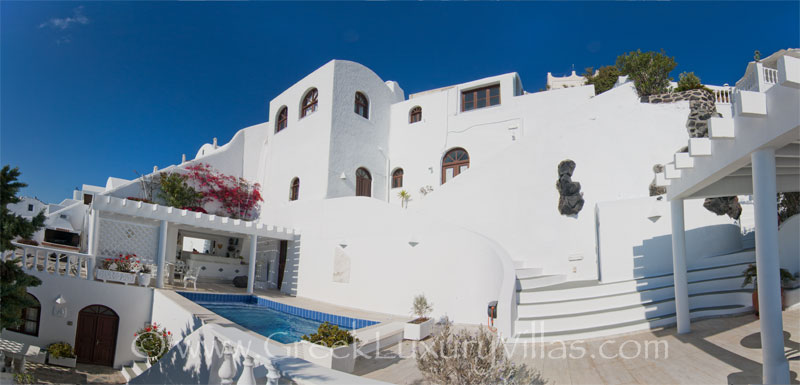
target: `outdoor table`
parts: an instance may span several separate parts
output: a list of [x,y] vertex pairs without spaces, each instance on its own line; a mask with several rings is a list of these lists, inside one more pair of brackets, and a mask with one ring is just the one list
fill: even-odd
[[16,368],[19,373],[25,373],[25,369],[26,359],[29,357],[36,357],[40,352],[41,348],[34,345],[13,341],[6,339],[0,338],[0,352],[2,352],[5,357],[10,357],[19,362],[16,366],[20,365]]

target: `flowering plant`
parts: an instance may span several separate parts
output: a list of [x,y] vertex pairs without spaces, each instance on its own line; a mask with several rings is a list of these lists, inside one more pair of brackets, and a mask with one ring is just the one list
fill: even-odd
[[209,164],[199,163],[187,167],[189,180],[197,184],[198,190],[203,193],[203,202],[210,200],[218,201],[227,215],[235,219],[254,219],[258,213],[258,202],[263,200],[260,194],[260,186],[257,182],[252,184],[243,178],[223,174],[214,169]]
[[129,254],[125,255],[121,254],[116,258],[105,258],[101,263],[101,269],[115,271],[130,273],[138,272],[141,268],[141,264],[138,258],[135,254]]
[[171,345],[171,333],[158,324],[154,322],[152,325],[148,325],[140,329],[133,334],[135,338],[134,343],[137,353],[143,358],[147,358],[151,364],[157,362],[169,349]]

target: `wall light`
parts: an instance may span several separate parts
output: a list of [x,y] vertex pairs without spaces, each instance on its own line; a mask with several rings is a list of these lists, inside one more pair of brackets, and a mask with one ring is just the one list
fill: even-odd
[[341,173],[339,178],[342,180],[346,180],[347,178],[346,174],[344,173],[346,172],[343,172]]
[[61,318],[66,318],[67,316],[66,300],[64,299],[63,295],[59,295],[54,301],[53,310],[53,316]]

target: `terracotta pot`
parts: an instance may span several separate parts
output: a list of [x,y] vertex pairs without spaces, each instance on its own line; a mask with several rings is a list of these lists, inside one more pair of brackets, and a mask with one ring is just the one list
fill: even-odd
[[[754,289],[752,295],[752,299],[754,311],[756,317],[759,317],[758,293],[757,289]],[[785,295],[784,288],[781,288],[781,310],[785,310],[786,306],[785,303]]]

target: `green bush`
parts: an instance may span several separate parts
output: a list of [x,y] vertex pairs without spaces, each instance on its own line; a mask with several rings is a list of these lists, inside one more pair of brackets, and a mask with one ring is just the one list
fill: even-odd
[[587,84],[591,84],[595,86],[595,93],[598,95],[613,88],[618,80],[620,74],[618,69],[614,66],[605,66],[598,69],[597,75],[594,74],[594,70],[592,67],[586,68],[586,71],[583,76],[587,79]]
[[17,384],[35,384],[36,382],[35,378],[32,374],[28,373],[14,373],[13,378],[14,376],[14,382]]
[[674,90],[675,92],[679,92],[691,90],[696,89],[702,89],[708,92],[713,94],[713,91],[702,84],[699,77],[698,77],[692,72],[684,72],[679,75],[679,80],[677,86]]
[[633,81],[637,92],[639,96],[645,96],[667,92],[669,87],[669,83],[672,79],[668,75],[677,65],[673,58],[665,55],[664,52],[658,53],[652,51],[643,53],[639,49],[637,51],[622,55],[618,57],[615,64],[621,75],[627,75]]
[[325,322],[319,326],[317,333],[313,333],[309,335],[303,335],[301,338],[306,341],[328,347],[335,347],[346,346],[358,341],[348,330],[340,329],[337,325],[333,325],[328,322]]
[[49,345],[47,349],[51,357],[56,358],[76,358],[73,348],[69,343],[63,342],[59,342],[55,343]]
[[185,175],[177,173],[161,173],[160,178],[160,190],[158,194],[159,198],[163,199],[166,205],[178,208],[191,207],[195,207],[200,206],[203,198],[203,194],[197,191],[187,183],[188,177]]

